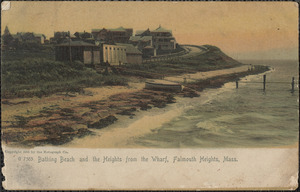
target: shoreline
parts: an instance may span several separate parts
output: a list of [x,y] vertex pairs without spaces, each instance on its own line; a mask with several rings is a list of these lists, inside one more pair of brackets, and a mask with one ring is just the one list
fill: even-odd
[[[99,88],[97,96],[84,96],[78,95],[74,97],[67,96],[70,99],[59,104],[54,97],[45,99],[52,100],[52,105],[45,107],[41,109],[32,109],[32,111],[24,111],[26,105],[29,105],[29,101],[25,102],[26,99],[20,99],[19,103],[10,104],[12,108],[11,114],[17,111],[18,106],[23,105],[23,111],[17,114],[21,114],[15,117],[17,121],[10,121],[2,122],[2,139],[5,144],[11,146],[22,146],[65,145],[77,138],[81,138],[85,136],[95,134],[95,130],[104,128],[113,124],[117,121],[121,121],[125,118],[135,118],[135,114],[153,108],[158,108],[158,110],[176,102],[175,97],[187,97],[191,98],[201,96],[198,94],[206,88],[217,88],[221,87],[227,82],[235,80],[246,76],[265,72],[269,69],[266,67],[261,67],[253,71],[246,71],[235,73],[227,73],[210,78],[205,78],[186,84],[182,92],[176,93],[152,90],[142,89],[144,83],[136,83],[130,88],[114,87],[110,87],[111,91],[104,96],[103,95],[107,89]],[[3,111],[5,119],[9,120],[6,110]],[[64,99],[66,96],[59,96],[56,97]],[[68,102],[70,105],[64,105],[64,102]],[[88,94],[89,89],[86,89],[86,94]],[[30,101],[35,103],[34,98]],[[213,71],[208,73],[214,73],[217,71]],[[231,70],[235,70],[233,67]]]

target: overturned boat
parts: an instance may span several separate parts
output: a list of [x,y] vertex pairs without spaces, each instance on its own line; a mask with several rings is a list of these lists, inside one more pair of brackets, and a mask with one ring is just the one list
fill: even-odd
[[182,91],[183,87],[181,84],[174,82],[163,80],[149,80],[145,82],[145,87],[146,89],[159,90],[171,91],[178,92]]

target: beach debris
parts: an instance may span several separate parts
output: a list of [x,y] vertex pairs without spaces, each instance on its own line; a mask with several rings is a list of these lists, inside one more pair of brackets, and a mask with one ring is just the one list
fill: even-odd
[[88,128],[91,128],[100,129],[112,124],[116,121],[117,121],[117,118],[115,116],[111,115],[110,115],[106,117],[101,119],[98,121],[94,123],[88,123]]
[[11,105],[25,104],[29,103],[29,101],[23,101],[14,103],[7,100],[2,101],[2,104]]
[[147,104],[147,103],[140,101],[138,105],[140,108],[140,110],[144,110],[145,111],[152,108],[152,107]]
[[137,110],[136,109],[135,107],[130,107],[132,108],[122,110],[121,112],[117,112],[116,114],[123,115],[133,116],[135,114],[131,113]]

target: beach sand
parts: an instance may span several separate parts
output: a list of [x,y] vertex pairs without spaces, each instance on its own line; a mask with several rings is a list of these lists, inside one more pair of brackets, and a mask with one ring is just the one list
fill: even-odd
[[237,67],[233,68],[218,70],[202,72],[199,72],[191,74],[186,74],[177,76],[167,77],[163,79],[174,82],[179,82],[179,83],[183,82],[183,79],[186,78],[186,82],[188,83],[197,81],[198,80],[202,80],[207,79],[218,76],[230,74],[235,73],[243,72],[248,70],[249,65],[244,65]]
[[[75,109],[75,116],[82,117],[85,113],[89,113],[89,117],[84,117],[84,122],[89,121],[98,121],[99,117],[103,119],[106,116],[111,114],[115,115],[116,111],[121,109],[128,101],[126,97],[131,96],[130,93],[143,93],[144,84],[142,81],[129,83],[129,86],[109,86],[94,88],[85,88],[83,93],[76,93],[71,95],[67,93],[59,93],[47,97],[37,98],[38,97],[29,98],[7,99],[8,104],[2,104],[2,127],[8,126],[15,120],[15,116],[33,117],[39,115],[42,109],[54,107],[54,113],[61,113],[56,109]],[[86,130],[92,130],[94,134],[79,138],[73,138],[72,142],[61,143],[67,147],[86,147],[90,148],[99,147],[109,148],[114,147],[136,147],[133,143],[129,143],[133,138],[141,136],[152,131],[156,127],[169,120],[181,114],[186,108],[185,103],[180,100],[184,98],[177,97],[176,98],[176,104],[170,104],[163,108],[153,108],[147,111],[137,111],[136,116],[116,115],[118,120],[113,124],[101,129],[88,129],[86,123],[77,123],[67,119],[57,120],[60,116],[55,115],[38,118],[35,122],[27,124],[30,126],[37,126],[31,131],[36,131],[40,135],[30,136],[28,140],[31,142],[35,142],[37,138],[42,138],[46,139],[47,134],[38,132],[44,131],[46,127],[40,126],[50,122],[59,123],[56,129],[60,131],[59,126],[71,127],[77,130],[83,128]],[[212,71],[189,74],[173,77],[166,77],[165,80],[175,81],[179,81],[186,76],[191,78],[187,80],[190,82],[200,79],[208,79],[214,77],[240,72],[248,71],[248,65],[244,65],[239,67]],[[112,103],[105,104],[111,96],[115,96],[117,94],[117,98],[123,98],[123,102],[119,103],[121,106],[115,109],[108,107]],[[192,98],[190,102],[200,102],[204,100],[203,94],[200,98]],[[96,102],[98,108],[96,112],[91,112],[94,104],[90,102]],[[64,133],[62,132],[58,134],[54,133],[58,140]],[[118,106],[118,101],[113,101],[113,104]],[[101,106],[106,107],[101,113]],[[10,128],[13,133],[16,128]],[[24,129],[25,135],[26,137],[26,129]],[[88,104],[89,107],[83,106]],[[71,134],[76,134],[76,131]],[[184,99],[186,103],[187,98]],[[99,104],[99,102],[104,104]],[[100,105],[100,114],[99,112]]]
[[2,104],[1,108],[2,114],[2,121],[14,121],[14,116],[19,115],[24,115],[33,114],[37,113],[45,107],[49,107],[52,106],[57,105],[61,108],[67,108],[79,105],[79,104],[91,102],[105,99],[111,96],[116,94],[134,92],[143,88],[145,83],[129,83],[129,86],[109,86],[90,88],[84,88],[84,94],[76,93],[72,96],[69,96],[68,93],[59,93],[55,94],[45,97],[37,98],[39,97],[25,98],[4,99],[1,101],[8,101],[11,103],[21,103],[13,105]]

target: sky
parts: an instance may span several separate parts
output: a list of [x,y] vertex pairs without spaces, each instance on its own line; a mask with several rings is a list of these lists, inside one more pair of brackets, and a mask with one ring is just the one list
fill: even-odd
[[7,25],[11,33],[24,32],[44,33],[48,39],[53,36],[54,31],[69,31],[74,34],[77,31],[85,31],[90,32],[94,28],[116,28],[121,26],[138,30],[148,29],[153,30],[160,25],[167,29],[171,29],[176,39],[179,44],[189,44],[202,45],[207,44],[214,45],[222,49],[228,55],[236,59],[298,59],[298,4],[294,2],[74,2],[62,2],[38,2],[11,2],[11,6],[9,10],[5,11],[1,10],[2,29],[1,34]]

